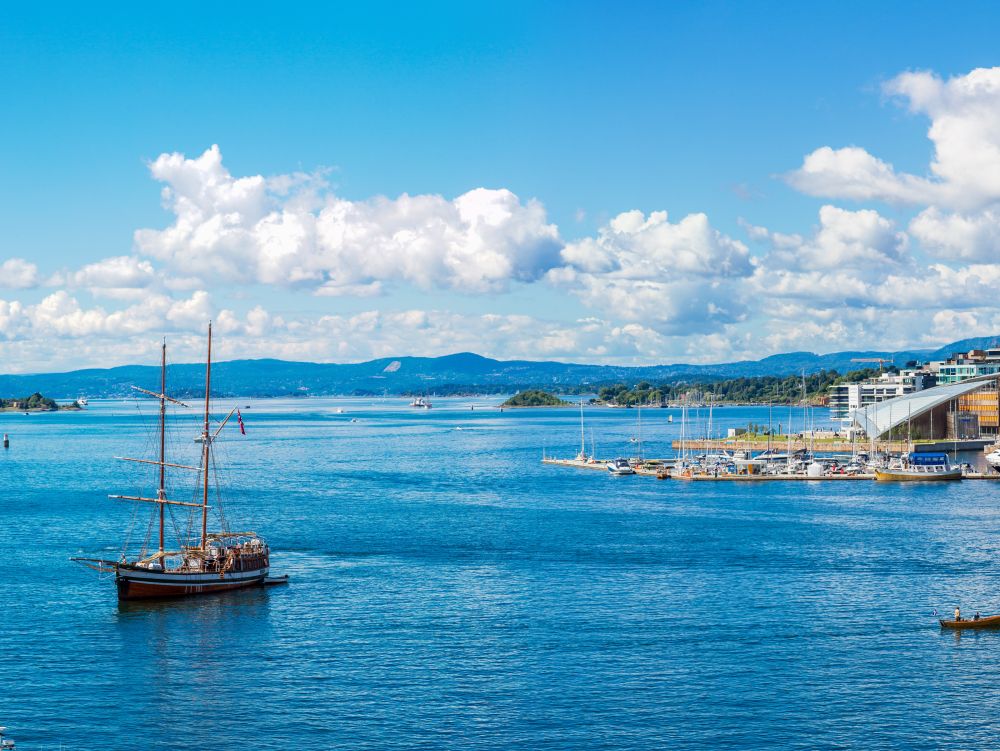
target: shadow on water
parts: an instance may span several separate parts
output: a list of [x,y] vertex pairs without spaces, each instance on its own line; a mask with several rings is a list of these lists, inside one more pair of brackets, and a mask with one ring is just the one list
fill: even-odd
[[213,622],[238,617],[250,617],[257,618],[265,616],[269,600],[269,588],[261,586],[252,588],[187,597],[118,601],[118,615],[120,619],[182,617],[195,619],[209,625]]

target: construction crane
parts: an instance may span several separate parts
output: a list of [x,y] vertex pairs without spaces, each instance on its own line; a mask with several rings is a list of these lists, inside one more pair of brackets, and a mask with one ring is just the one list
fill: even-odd
[[877,358],[853,358],[849,361],[853,362],[864,363],[873,363],[877,362],[879,366],[880,373],[883,372],[883,364],[887,363],[889,364],[893,364],[893,359]]

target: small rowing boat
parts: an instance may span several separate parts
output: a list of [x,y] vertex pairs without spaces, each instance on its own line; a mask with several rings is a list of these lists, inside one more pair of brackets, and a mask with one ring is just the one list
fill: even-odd
[[992,615],[972,619],[966,618],[955,620],[950,620],[942,619],[939,621],[942,628],[957,629],[977,629],[1000,628],[1000,615]]

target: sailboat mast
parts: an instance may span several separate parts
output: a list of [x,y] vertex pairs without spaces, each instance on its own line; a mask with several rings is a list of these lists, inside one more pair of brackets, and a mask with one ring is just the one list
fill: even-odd
[[792,432],[793,410],[793,402],[790,397],[789,402],[788,431],[787,440],[786,473],[791,475],[792,469]]
[[207,518],[209,487],[209,467],[211,439],[209,431],[210,390],[211,368],[211,351],[212,329],[210,321],[208,328],[208,338],[205,387],[205,406],[203,432],[203,467],[204,471],[203,482],[202,521],[201,549],[205,551],[207,542]]
[[159,564],[164,565],[162,556],[164,549],[165,504],[161,501],[166,500],[165,483],[165,422],[166,410],[165,381],[166,359],[166,346],[164,338],[162,345],[161,354],[160,420],[160,457],[158,498],[161,502],[159,505],[159,541],[158,551],[161,555]]
[[585,436],[584,423],[583,400],[581,395],[580,402],[580,419],[581,441],[581,445],[580,454],[581,458],[585,456]]
[[707,434],[707,440],[710,441],[713,439],[713,401],[714,393],[709,393],[709,406]]
[[687,414],[686,393],[682,399],[682,416],[680,437],[681,459],[683,463],[686,458],[686,424]]

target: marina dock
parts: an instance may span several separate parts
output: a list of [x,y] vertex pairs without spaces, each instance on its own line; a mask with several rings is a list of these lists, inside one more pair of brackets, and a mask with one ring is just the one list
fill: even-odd
[[[576,459],[543,458],[541,463],[549,465],[569,467],[580,469],[601,471],[607,473],[606,463],[611,460],[605,459],[589,461],[583,461]],[[644,465],[634,467],[636,474],[651,476],[655,477],[664,468],[668,469],[673,466],[675,459],[667,460],[652,460]]]
[[[848,474],[844,473],[829,473],[817,476],[805,473],[779,474],[747,474],[703,472],[674,472],[672,468],[676,460],[672,459],[651,460],[643,465],[634,466],[636,475],[681,481],[758,482],[803,481],[817,482],[832,481],[875,481],[875,475],[871,473]],[[584,461],[573,459],[543,458],[542,463],[548,465],[607,472],[606,466],[607,460]],[[1000,480],[1000,473],[990,472],[971,472],[963,475],[962,480]]]
[[[671,446],[674,450],[703,451],[715,452],[741,450],[760,452],[769,448],[780,451],[786,451],[790,442],[784,437],[773,437],[769,444],[765,437],[751,438],[742,436],[737,438],[673,440]],[[812,438],[792,438],[791,447],[793,452],[802,450],[826,453],[851,453],[853,449],[865,449],[868,445],[867,439],[853,443],[847,439]],[[993,438],[983,439],[939,440],[914,442],[913,451],[980,451],[986,446],[994,442]],[[888,441],[880,440],[877,445],[881,451],[898,454],[910,451],[910,444],[904,440]]]
[[[764,438],[757,440],[742,437],[725,439],[688,439],[684,441],[676,440],[672,441],[671,446],[674,450],[701,451],[715,452],[741,450],[760,452],[769,449],[784,452],[789,448],[789,441],[784,438],[773,439],[770,443]],[[791,451],[813,451],[827,453],[851,453],[853,449],[866,448],[867,441],[853,443],[848,440],[793,438],[791,442]],[[890,453],[902,453],[908,451],[908,442],[903,441],[879,441],[879,448]]]

